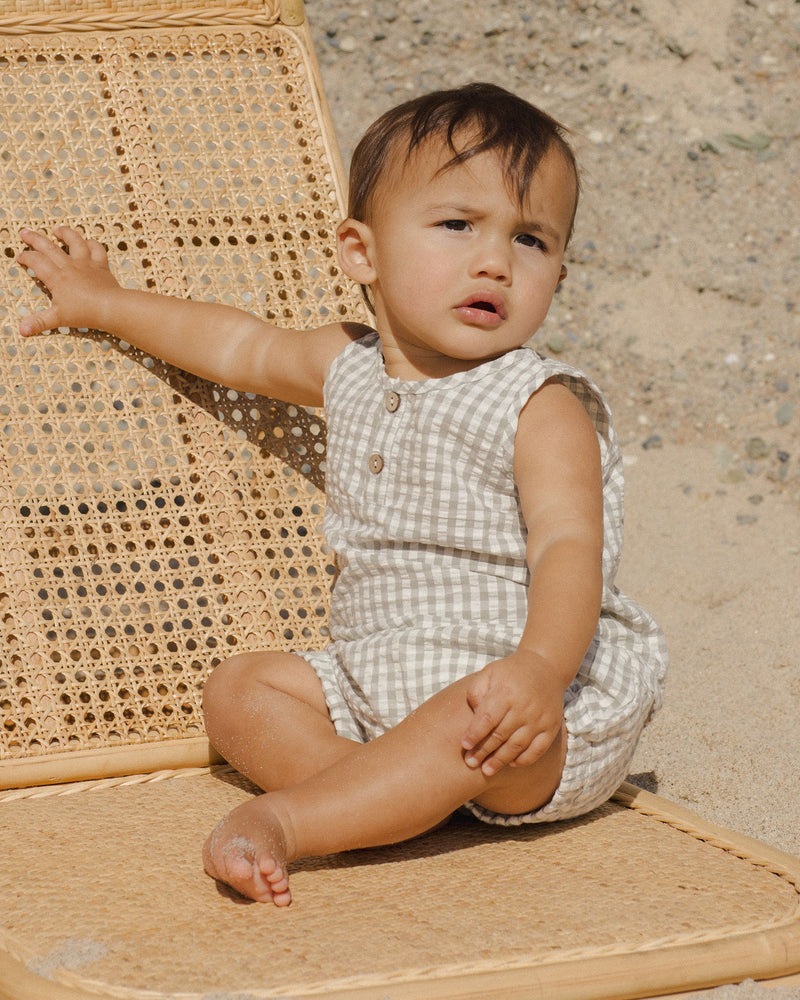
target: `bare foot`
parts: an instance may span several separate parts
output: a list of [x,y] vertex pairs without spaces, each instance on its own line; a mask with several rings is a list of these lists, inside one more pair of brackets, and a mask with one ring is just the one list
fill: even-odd
[[280,822],[268,804],[264,794],[232,810],[221,820],[206,841],[203,851],[204,868],[210,876],[226,883],[243,895],[256,901],[271,902],[278,906],[288,906],[291,901],[288,879],[285,834]]

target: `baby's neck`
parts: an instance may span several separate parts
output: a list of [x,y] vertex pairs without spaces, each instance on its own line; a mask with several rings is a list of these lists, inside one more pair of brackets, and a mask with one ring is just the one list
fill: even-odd
[[381,337],[385,371],[389,377],[404,381],[419,381],[442,378],[458,373],[471,370],[494,358],[468,359],[453,358],[422,348],[416,349],[405,346],[401,347],[395,344],[387,344]]

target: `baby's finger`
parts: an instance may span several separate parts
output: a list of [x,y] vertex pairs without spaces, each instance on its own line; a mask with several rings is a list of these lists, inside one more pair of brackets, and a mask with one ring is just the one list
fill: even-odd
[[67,250],[72,257],[78,260],[91,256],[91,250],[86,239],[77,231],[67,226],[56,226],[53,231],[57,238],[66,246]]
[[40,234],[25,230],[21,235],[28,248],[17,254],[17,262],[31,273],[40,285],[42,291],[49,295],[48,279],[55,277],[59,272],[61,261],[65,256],[63,251],[57,247],[48,239]]
[[57,328],[59,325],[56,309],[52,306],[51,308],[32,314],[23,318],[20,323],[20,332],[22,336],[26,337],[38,335],[50,330]]
[[20,237],[35,253],[40,254],[46,258],[56,258],[63,254],[63,250],[44,234],[28,229],[23,229],[20,233]]
[[469,767],[479,767],[484,761],[498,750],[506,741],[507,737],[500,731],[493,729],[486,737],[477,744],[470,748],[466,748],[465,761]]
[[482,707],[474,709],[472,718],[462,740],[462,748],[466,751],[471,751],[484,743],[494,731],[502,717],[488,711]]
[[98,264],[107,264],[108,256],[106,249],[102,244],[95,240],[87,240],[86,244],[89,251],[89,256],[93,263]]
[[549,748],[552,742],[550,736],[544,733],[540,733],[516,758],[511,765],[517,767],[530,766],[536,762]]
[[530,742],[524,731],[517,730],[505,740],[497,750],[483,762],[481,769],[485,776],[490,777],[499,772],[502,768],[516,764],[529,747]]

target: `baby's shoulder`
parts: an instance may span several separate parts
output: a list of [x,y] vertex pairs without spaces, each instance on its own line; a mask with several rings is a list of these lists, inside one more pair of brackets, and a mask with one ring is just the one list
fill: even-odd
[[[576,367],[556,359],[544,357],[533,351],[529,351],[536,358],[529,363],[536,372],[535,382],[538,389],[551,386],[558,386],[567,391],[579,402],[600,435],[606,435],[612,424],[611,412],[607,401],[603,393],[590,376]],[[555,401],[556,394],[539,394],[543,403],[551,398]]]

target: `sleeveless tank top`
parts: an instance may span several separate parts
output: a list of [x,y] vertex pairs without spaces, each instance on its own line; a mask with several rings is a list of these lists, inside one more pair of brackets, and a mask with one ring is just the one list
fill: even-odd
[[659,707],[667,662],[662,634],[649,614],[614,587],[623,534],[623,484],[621,454],[606,404],[595,386],[577,370],[522,347],[468,371],[439,379],[404,381],[387,376],[378,335],[374,332],[347,346],[332,364],[325,387],[328,439],[324,533],[337,558],[338,576],[332,593],[330,621],[338,688],[370,737],[396,724],[437,690],[515,650],[526,620],[529,572],[526,560],[526,531],[513,474],[514,442],[520,412],[531,395],[548,380],[558,379],[580,399],[596,429],[602,455],[604,504],[603,603],[598,630],[565,701],[584,698],[587,731],[597,724],[597,715],[617,715],[622,726],[634,702],[640,718],[643,700]]

